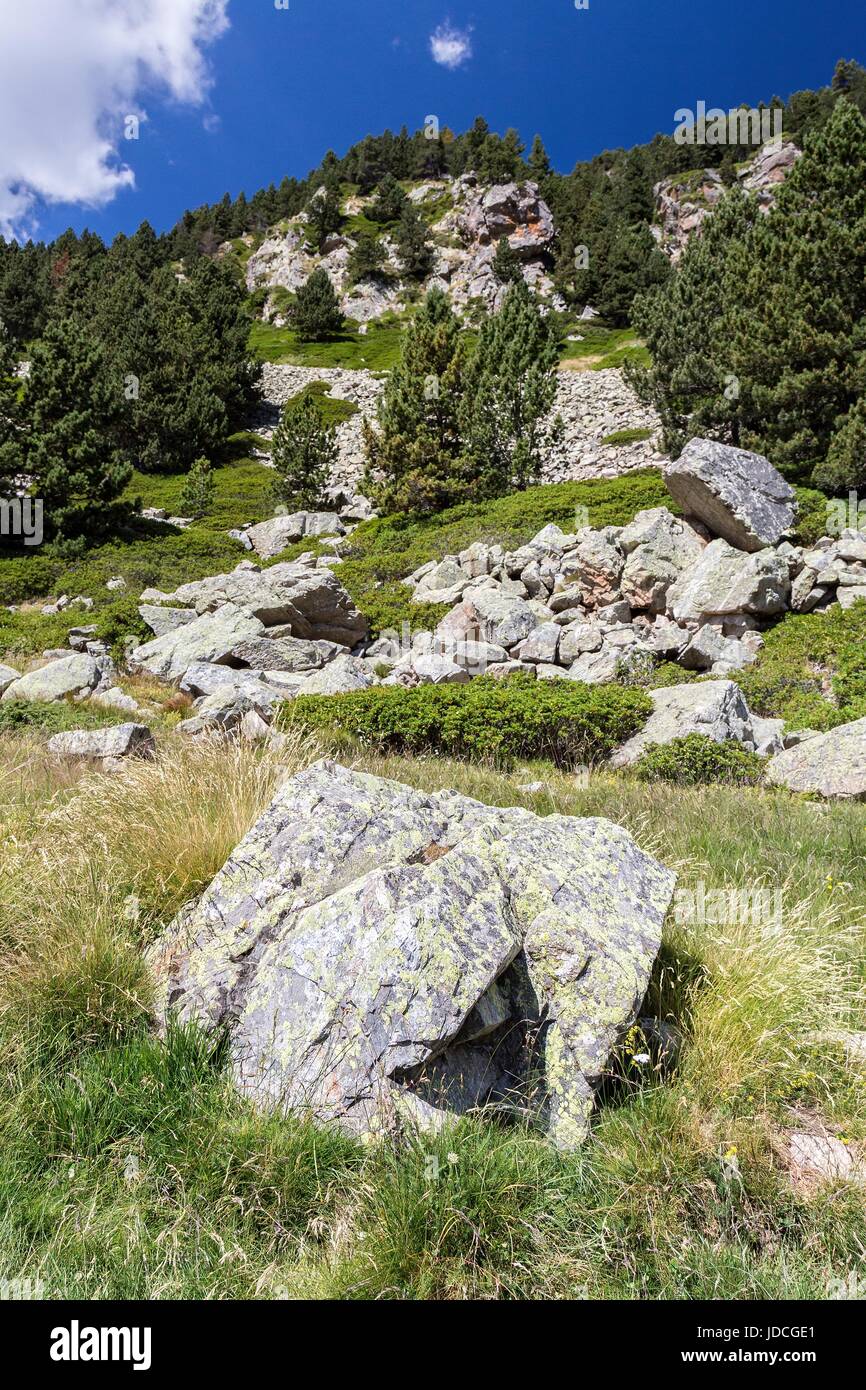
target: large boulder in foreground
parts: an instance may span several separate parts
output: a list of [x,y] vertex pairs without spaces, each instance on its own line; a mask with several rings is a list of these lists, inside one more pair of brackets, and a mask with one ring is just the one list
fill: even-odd
[[636,762],[651,744],[666,744],[693,734],[703,735],[717,742],[735,740],[751,751],[755,748],[751,714],[740,687],[732,680],[716,680],[676,686],[648,691],[654,709],[643,729],[619,748],[610,760],[610,765],[616,768],[628,766]]
[[773,757],[768,765],[766,775],[768,783],[785,786],[792,791],[815,794],[828,798],[863,799],[866,795],[866,718],[835,728],[827,733],[813,737]]
[[669,492],[686,513],[704,522],[714,535],[721,537],[738,549],[751,552],[776,544],[793,525],[796,509],[794,490],[766,458],[758,454],[705,439],[691,439],[678,459],[667,464],[662,473]]
[[303,1111],[359,1134],[380,1132],[402,1119],[432,1127],[450,1115],[488,1104],[534,1113],[560,1147],[572,1147],[585,1138],[596,1082],[645,993],[676,876],[639,849],[625,830],[603,819],[541,818],[522,808],[495,809],[448,791],[430,794],[322,761],[288,781],[198,902],[182,914],[151,952],[163,1018],[170,1013],[229,1033],[235,1083],[257,1101]]

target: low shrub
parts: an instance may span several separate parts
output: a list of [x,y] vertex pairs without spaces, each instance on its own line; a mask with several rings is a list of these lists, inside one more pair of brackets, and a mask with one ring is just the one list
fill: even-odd
[[300,697],[286,709],[285,718],[337,736],[375,745],[380,751],[441,752],[468,758],[491,758],[508,763],[517,758],[549,757],[562,767],[599,762],[641,728],[653,706],[642,691],[614,686],[589,686],[575,682],[543,682],[519,674],[503,680],[482,676],[465,685],[402,687],[376,687],[343,695]]
[[704,735],[692,734],[665,744],[650,744],[635,766],[637,777],[644,782],[669,782],[684,786],[705,785],[719,783],[748,786],[757,785],[762,779],[764,759],[733,741],[718,743]]
[[751,709],[763,716],[784,718],[790,728],[803,727],[825,730],[866,716],[866,601],[860,600],[847,611],[836,605],[822,614],[789,615],[765,636],[765,644],[755,664],[736,675]]
[[35,729],[51,735],[56,733],[79,729],[93,730],[125,722],[130,717],[120,711],[87,703],[80,704],[64,701],[49,702],[12,699],[0,702],[0,734],[26,729]]

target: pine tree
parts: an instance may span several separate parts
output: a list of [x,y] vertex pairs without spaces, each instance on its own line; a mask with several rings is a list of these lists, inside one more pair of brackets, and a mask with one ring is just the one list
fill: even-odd
[[863,382],[863,392],[853,405],[844,421],[833,435],[826,460],[815,469],[815,481],[830,494],[863,489],[866,484],[866,382]]
[[467,387],[461,406],[461,427],[465,446],[479,464],[475,495],[480,498],[499,496],[528,486],[539,479],[546,451],[559,435],[559,425],[548,420],[557,391],[558,343],[549,321],[542,316],[537,302],[522,279],[511,286],[499,313],[484,320],[468,376]]
[[493,263],[493,272],[500,284],[509,284],[523,279],[520,259],[511,246],[507,236],[503,236],[499,241]]
[[549,159],[541,137],[537,133],[534,138],[528,162],[530,178],[541,186],[552,172]]
[[343,326],[343,317],[338,300],[327,272],[323,267],[312,273],[304,285],[298,290],[296,300],[289,312],[291,323],[302,339],[321,341],[334,334],[339,333]]
[[381,224],[398,222],[410,204],[406,194],[399,182],[392,174],[387,174],[378,187],[375,198],[368,208],[368,215],[370,219]]
[[26,380],[23,409],[27,425],[25,456],[26,471],[33,477],[33,493],[43,501],[46,528],[53,538],[72,538],[107,531],[116,520],[118,511],[112,505],[128,483],[132,469],[120,450],[111,445],[124,404],[122,384],[108,369],[103,349],[82,324],[70,318],[55,318],[50,321],[41,340],[32,349],[30,374]]
[[181,515],[198,521],[212,508],[216,491],[216,483],[209,461],[202,457],[195,460],[185,479],[180,498]]
[[23,463],[21,429],[21,412],[19,402],[19,383],[16,375],[17,357],[2,321],[0,321],[0,500],[15,495],[15,480],[23,471]]
[[407,278],[417,281],[423,281],[431,273],[434,261],[434,253],[429,238],[429,229],[422,216],[412,206],[407,206],[402,215],[396,233],[397,244],[403,273]]
[[792,481],[829,481],[830,453],[834,480],[844,483],[835,470],[848,451],[844,443],[833,449],[835,435],[846,428],[849,413],[864,389],[864,352],[866,348],[866,121],[852,101],[839,98],[826,125],[807,137],[803,154],[780,189],[770,214],[757,220],[735,268],[738,292],[729,305],[723,329],[729,334],[734,371],[741,381],[740,435],[743,446],[763,452]]
[[616,327],[626,326],[630,320],[636,295],[666,281],[670,274],[670,263],[659,249],[646,225],[617,227],[608,246],[597,290],[593,297],[593,305],[608,323]]
[[662,421],[664,447],[677,456],[690,436],[705,436],[737,444],[739,437],[739,384],[735,377],[729,339],[721,324],[731,299],[738,293],[737,265],[758,213],[757,203],[735,187],[719,202],[712,217],[705,222],[701,236],[690,238],[677,271],[664,284],[638,297],[632,310],[633,324],[646,343],[652,363],[648,368],[627,364],[625,373],[640,399],[654,407]]
[[273,437],[271,459],[277,475],[273,490],[275,502],[292,510],[313,510],[323,505],[325,491],[338,456],[335,430],[326,425],[311,394],[306,394],[299,404],[287,406]]
[[315,249],[319,250],[328,237],[339,231],[342,224],[341,198],[338,183],[329,181],[317,189],[307,206],[307,214],[310,233],[310,242]]
[[364,434],[368,468],[363,487],[383,511],[430,513],[476,496],[476,465],[463,448],[459,419],[466,378],[466,342],[446,294],[434,288],[405,331],[400,360],[391,372],[379,409],[377,431],[365,421]]
[[380,238],[361,232],[349,256],[348,269],[350,278],[353,283],[366,279],[382,277],[386,259],[385,249]]

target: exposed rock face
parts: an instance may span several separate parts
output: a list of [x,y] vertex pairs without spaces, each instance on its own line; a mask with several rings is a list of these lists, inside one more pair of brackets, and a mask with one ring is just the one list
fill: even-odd
[[130,757],[153,757],[156,750],[156,742],[149,728],[140,724],[129,723],[94,731],[79,730],[60,733],[52,737],[48,743],[49,751],[56,757],[98,762],[105,771],[114,770],[121,765],[123,760]]
[[[691,236],[701,234],[704,223],[713,213],[725,190],[723,181],[717,169],[708,168],[688,175],[674,175],[659,182],[653,190],[656,204],[656,222],[652,229],[661,247],[675,264],[679,260]],[[769,142],[757,152],[753,159],[738,172],[737,179],[742,188],[756,197],[761,211],[769,211],[775,201],[776,191],[802,153],[791,141]]]
[[693,439],[686,446],[679,458],[666,464],[663,471],[665,483],[671,494],[687,514],[699,518],[712,532],[740,550],[755,551],[777,543],[794,524],[796,501],[793,489],[763,456],[705,439]]
[[700,734],[720,743],[729,740],[735,740],[747,748],[755,748],[750,712],[740,688],[732,681],[720,680],[653,690],[649,692],[654,708],[644,728],[624,744],[610,759],[611,766],[616,768],[630,765],[637,761],[650,744],[665,744],[692,734]]
[[432,795],[321,762],[288,782],[198,902],[180,918],[152,952],[163,1011],[229,1030],[235,1080],[240,1089],[261,1102],[307,1111],[357,1133],[378,1132],[403,1118],[426,1125],[485,1103],[532,1110],[559,1146],[579,1145],[586,1133],[596,1080],[645,993],[676,877],[636,847],[626,832],[606,821],[536,816],[522,809],[494,809],[447,791]]
[[829,798],[863,799],[866,794],[866,717],[817,736],[777,754],[768,764],[767,779],[770,783],[787,787],[792,791],[814,794]]

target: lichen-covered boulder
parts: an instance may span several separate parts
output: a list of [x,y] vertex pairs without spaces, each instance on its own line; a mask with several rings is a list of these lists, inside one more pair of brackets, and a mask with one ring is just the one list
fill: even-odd
[[258,619],[231,603],[225,603],[214,611],[206,611],[189,623],[174,628],[134,650],[128,660],[132,671],[145,672],[165,681],[179,681],[191,665],[199,662],[222,664],[229,660],[232,650],[242,641],[262,636],[265,629]]
[[767,766],[767,782],[784,786],[793,791],[814,794],[829,798],[860,799],[866,797],[866,717],[811,738],[775,755]]
[[711,531],[739,549],[752,552],[776,544],[793,525],[796,513],[795,491],[766,458],[758,454],[706,439],[691,439],[678,459],[665,465],[663,474],[666,487],[686,513],[701,519]]
[[650,744],[666,744],[693,734],[703,735],[717,742],[735,740],[751,751],[755,748],[751,713],[739,685],[730,680],[715,680],[652,690],[648,692],[654,708],[644,728],[619,748],[609,761],[615,768],[628,766],[637,761]]
[[88,654],[74,653],[51,662],[8,683],[0,698],[5,701],[56,701],[71,696],[82,699],[86,698],[100,683],[103,668],[96,658]]
[[452,792],[426,793],[322,761],[287,782],[198,902],[183,913],[151,952],[161,1014],[228,1030],[235,1083],[253,1098],[335,1121],[354,1133],[380,1132],[402,1119],[427,1126],[485,1103],[534,1113],[560,1147],[574,1147],[586,1136],[595,1083],[644,996],[676,877],[637,847],[626,831],[602,819],[541,818],[524,809],[488,807]]
[[770,547],[751,554],[738,550],[721,538],[710,543],[692,566],[685,570],[667,592],[666,601],[668,613],[679,623],[691,621],[704,622],[707,618],[745,613],[764,617],[785,612],[790,595],[789,567],[784,557]]

